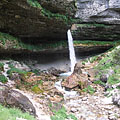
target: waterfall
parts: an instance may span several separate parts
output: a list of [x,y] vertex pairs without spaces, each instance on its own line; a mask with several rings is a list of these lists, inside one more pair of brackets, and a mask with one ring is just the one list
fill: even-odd
[[70,30],[68,30],[67,34],[68,38],[68,42],[69,50],[69,54],[71,65],[71,72],[73,72],[74,71],[74,67],[76,63],[76,59],[75,52],[73,44],[73,40],[72,35]]

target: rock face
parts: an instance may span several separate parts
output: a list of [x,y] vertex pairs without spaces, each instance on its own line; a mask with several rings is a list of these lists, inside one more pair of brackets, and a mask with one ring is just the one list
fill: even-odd
[[103,22],[109,24],[107,23],[114,24],[120,24],[120,1],[118,0],[77,0],[76,6],[78,7],[78,12],[77,10],[76,17],[77,17],[81,19],[85,22],[101,22],[99,23]]
[[74,1],[72,0],[61,0],[63,1],[47,0],[10,0],[4,1],[6,0],[2,0],[0,4],[0,30],[3,31],[10,33],[19,37],[29,38],[30,37],[37,37],[43,39],[49,39],[47,38],[56,39],[61,39],[66,37],[66,32],[70,25],[72,18],[69,17],[72,17],[74,14],[75,10]]
[[80,19],[81,22],[79,23],[88,23],[86,24],[78,24],[76,29],[73,34],[74,35],[74,39],[78,39],[78,40],[82,39],[97,40],[119,40],[120,38],[119,33],[120,35],[120,1],[118,0],[77,0],[76,5],[78,9],[76,13],[75,17]]

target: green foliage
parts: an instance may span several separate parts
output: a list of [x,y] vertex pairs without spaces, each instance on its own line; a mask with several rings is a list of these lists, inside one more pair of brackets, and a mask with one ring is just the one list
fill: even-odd
[[119,80],[120,76],[120,75],[112,74],[114,75],[112,75],[109,77],[107,82],[111,85],[113,85],[119,83],[120,83],[120,78]]
[[78,27],[105,27],[103,28],[108,27],[109,27],[109,25],[101,24],[77,24]]
[[0,31],[0,42],[2,45],[6,45],[6,41],[9,41],[9,45],[7,46],[13,45],[11,47],[15,48],[19,48],[18,41],[18,39],[6,33],[1,33]]
[[90,58],[90,63],[92,63],[96,61],[97,61],[98,57],[99,56],[95,56]]
[[95,89],[93,88],[89,85],[88,87],[83,89],[82,91],[85,92],[87,92],[91,94],[91,95],[95,93]]
[[4,63],[0,63],[0,71],[4,71]]
[[39,85],[33,85],[35,86],[31,86],[33,87],[31,88],[34,93],[39,94],[44,92],[45,91],[41,89],[37,86]]
[[0,75],[0,82],[4,83],[8,82],[8,80],[4,75]]
[[[119,70],[120,66],[120,49],[118,48],[114,48],[114,49],[105,55],[103,59],[99,61],[99,63],[95,68],[98,72],[97,76],[96,77],[100,79],[100,77],[103,75],[101,74],[105,74],[105,73],[109,75],[107,82],[109,85],[112,85],[120,83],[120,68]],[[113,72],[109,74],[109,71],[112,70]],[[101,81],[98,82],[101,84]]]
[[71,18],[68,16],[61,14],[57,13],[53,13],[50,11],[42,7],[38,1],[36,0],[27,0],[28,3],[33,7],[40,8],[41,9],[41,13],[44,17],[45,16],[50,19],[53,18],[64,21],[66,23],[71,22],[75,22],[76,20]]
[[0,63],[0,67],[4,67],[4,63]]
[[70,114],[67,114],[67,112],[65,108],[66,107],[62,107],[61,109],[57,111],[57,112],[53,110],[54,114],[54,116],[51,116],[51,120],[67,120],[65,119],[77,120],[77,119],[74,115]]
[[105,87],[105,83],[100,80],[96,80],[95,82],[94,80],[94,84],[104,85]]
[[36,0],[27,0],[27,1],[31,6],[39,8],[42,8],[38,1]]
[[28,72],[23,70],[13,67],[7,71],[8,72],[6,73],[11,75],[13,73],[26,74]]
[[1,105],[0,106],[0,120],[16,120],[17,116],[18,118],[22,118],[28,120],[37,120],[35,118],[27,113],[23,113],[19,110],[14,108],[6,108]]
[[115,51],[113,55],[113,63],[119,65],[120,65],[120,49],[119,49]]
[[[113,42],[109,41],[93,41],[89,40],[86,40],[82,41],[74,41],[74,43],[75,45],[80,44],[93,45],[95,46],[100,45],[109,45],[113,46],[116,45],[116,42],[111,41]],[[120,43],[120,42],[119,41],[119,43]]]

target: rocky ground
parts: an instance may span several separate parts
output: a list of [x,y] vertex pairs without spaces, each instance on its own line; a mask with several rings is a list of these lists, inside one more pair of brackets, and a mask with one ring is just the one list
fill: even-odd
[[[72,120],[70,119],[77,120],[118,120],[120,119],[119,100],[119,90],[114,90],[112,95],[105,91],[105,87],[97,84],[94,84],[95,78],[94,79],[95,72],[93,68],[97,63],[98,65],[97,61],[84,63],[85,62],[79,63],[76,65],[74,73],[69,77],[63,80],[62,85],[67,89],[62,89],[64,88],[60,86],[61,79],[58,75],[64,71],[62,71],[54,69],[52,69],[48,71],[31,71],[30,66],[29,68],[26,64],[22,64],[16,61],[10,60],[2,60],[0,65],[1,75],[3,75],[9,80],[5,81],[4,82],[3,78],[0,78],[1,82],[0,83],[0,90],[1,88],[0,94],[1,98],[0,99],[0,103],[4,105],[14,106],[19,108],[23,111],[28,112],[36,117],[36,119],[41,120]],[[101,60],[101,57],[96,58]],[[70,117],[71,115],[72,113],[72,117]],[[66,110],[62,109],[65,108]],[[59,88],[61,89],[56,89]],[[49,117],[52,116],[54,117]]]

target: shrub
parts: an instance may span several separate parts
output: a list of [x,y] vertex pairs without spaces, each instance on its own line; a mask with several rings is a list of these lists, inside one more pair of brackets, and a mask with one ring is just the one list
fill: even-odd
[[0,82],[5,83],[9,80],[3,75],[0,75]]

